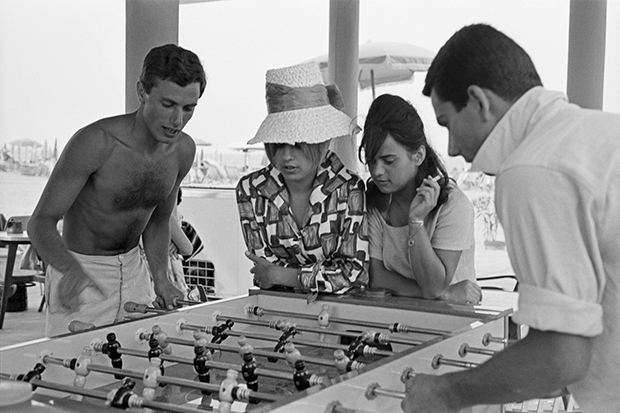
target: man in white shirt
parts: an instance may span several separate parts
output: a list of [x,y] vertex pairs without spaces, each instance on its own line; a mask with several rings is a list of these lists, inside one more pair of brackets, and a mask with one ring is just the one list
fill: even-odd
[[431,97],[438,123],[449,130],[449,155],[462,155],[477,170],[496,176],[496,208],[506,235],[509,256],[519,281],[519,309],[513,321],[530,326],[528,335],[477,368],[438,376],[419,375],[406,382],[407,396],[402,405],[404,412],[448,412],[479,404],[496,404],[521,401],[557,394],[567,387],[584,412],[618,412],[620,402],[620,253],[620,115],[585,109],[568,103],[564,94],[545,90],[530,57],[514,41],[490,26],[479,24],[461,28],[440,50],[429,69],[423,93]]

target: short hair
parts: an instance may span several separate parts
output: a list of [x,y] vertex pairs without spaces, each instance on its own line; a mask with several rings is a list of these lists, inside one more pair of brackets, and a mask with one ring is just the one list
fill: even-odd
[[534,86],[542,86],[541,80],[529,55],[515,41],[496,29],[486,24],[474,24],[460,29],[441,48],[434,59],[427,73],[423,94],[429,97],[433,90],[442,101],[451,102],[459,112],[468,102],[467,88],[473,84],[488,89],[509,102],[514,102]]
[[[425,133],[423,122],[413,105],[401,97],[388,94],[384,94],[375,99],[370,106],[364,125],[363,134],[358,154],[361,161],[370,166],[374,158],[389,135],[412,155],[423,145],[426,150],[426,157],[419,167],[414,182],[415,188],[418,188],[426,177],[440,175],[443,179],[438,180],[441,190],[437,205],[440,205],[447,200],[449,190],[448,185],[449,177],[441,159],[435,150],[430,146]],[[372,206],[371,197],[367,197]]]
[[200,85],[200,95],[201,97],[206,86],[206,75],[203,67],[197,55],[191,51],[185,49],[174,44],[168,44],[151,49],[145,58],[140,79],[146,93],[149,94],[157,81],[162,80],[172,81],[178,85],[183,87],[196,82]]
[[[318,165],[323,159],[329,148],[330,141],[326,141],[319,143],[315,144],[301,143],[295,143],[294,147],[295,146],[301,149],[305,155],[314,165]],[[271,164],[273,164],[273,159],[278,149],[288,144],[270,143],[264,143],[266,154]]]

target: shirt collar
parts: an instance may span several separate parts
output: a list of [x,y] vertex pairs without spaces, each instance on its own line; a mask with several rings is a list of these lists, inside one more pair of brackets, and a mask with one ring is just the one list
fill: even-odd
[[[324,159],[319,165],[316,176],[313,183],[313,190],[310,199],[311,203],[321,202],[343,184],[351,179],[352,175],[348,172],[344,165],[334,152],[328,151]],[[272,187],[270,191],[264,186],[258,184],[265,181],[269,175],[280,185],[280,189],[276,195],[280,197],[288,204],[288,193],[284,189],[284,179],[280,171],[271,164],[267,166],[264,174],[258,175],[252,184],[256,186],[258,191],[263,195],[273,200],[274,192]]]
[[559,103],[567,103],[567,98],[563,93],[559,92],[548,91],[540,85],[529,90],[516,101],[500,120],[481,146],[471,165],[471,171],[480,171],[492,175],[497,175],[502,165],[526,137],[531,129],[531,124],[539,118],[537,114],[540,110]]

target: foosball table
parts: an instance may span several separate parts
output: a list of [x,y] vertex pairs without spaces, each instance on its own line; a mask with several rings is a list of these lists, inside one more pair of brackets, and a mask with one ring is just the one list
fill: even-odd
[[[496,306],[468,306],[439,301],[394,297],[375,297],[353,293],[342,296],[324,295],[309,303],[305,294],[251,290],[248,295],[199,304],[182,301],[183,307],[169,312],[127,302],[125,309],[142,314],[140,318],[55,338],[43,339],[0,350],[0,383],[5,391],[13,386],[20,391],[26,386],[30,392],[22,401],[15,395],[15,405],[2,411],[31,411],[35,404],[42,411],[108,411],[112,408],[149,412],[293,412],[298,413],[399,412],[404,393],[403,380],[416,373],[437,374],[475,367],[503,349],[508,341],[508,318],[513,310]],[[473,411],[503,411],[500,405],[479,407]]]

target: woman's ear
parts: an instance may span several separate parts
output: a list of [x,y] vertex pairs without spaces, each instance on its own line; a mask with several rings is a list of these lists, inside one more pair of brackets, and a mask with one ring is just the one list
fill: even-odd
[[414,154],[414,161],[416,165],[416,166],[420,166],[424,161],[426,157],[426,149],[425,145],[421,145],[418,149]]

